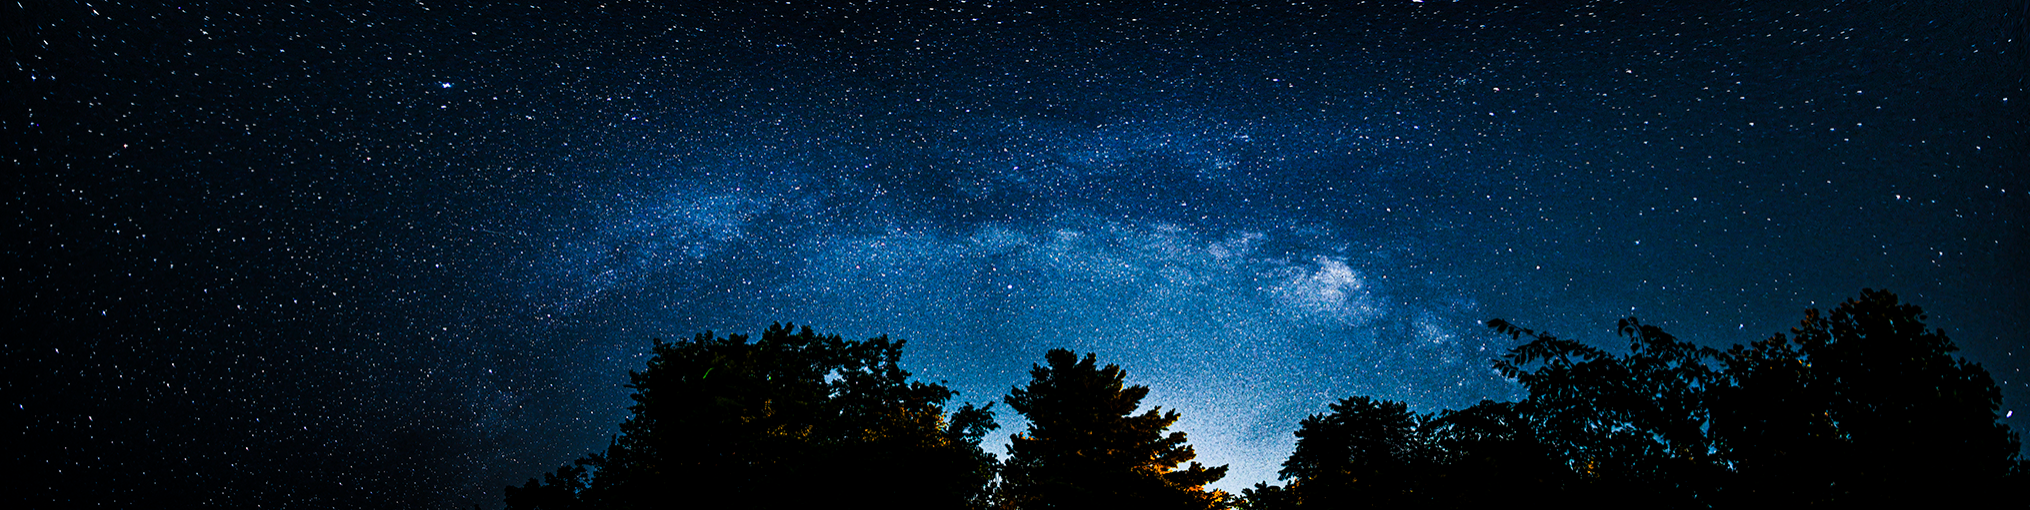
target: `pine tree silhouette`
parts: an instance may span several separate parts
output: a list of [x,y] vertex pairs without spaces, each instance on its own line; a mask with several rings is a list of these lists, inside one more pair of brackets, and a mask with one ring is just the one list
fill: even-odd
[[1033,366],[1029,385],[1013,390],[1004,401],[1031,421],[1026,433],[1013,436],[999,492],[1001,506],[1013,509],[1102,508],[1219,509],[1228,498],[1221,490],[1206,491],[1203,486],[1224,476],[1227,467],[1205,467],[1195,461],[1182,469],[1177,466],[1196,457],[1183,432],[1164,432],[1180,418],[1176,411],[1164,412],[1160,407],[1133,414],[1149,391],[1146,387],[1124,385],[1124,372],[1116,365],[1097,366],[1094,356],[1088,353],[1082,360],[1069,350],[1055,349],[1046,354],[1047,366]]

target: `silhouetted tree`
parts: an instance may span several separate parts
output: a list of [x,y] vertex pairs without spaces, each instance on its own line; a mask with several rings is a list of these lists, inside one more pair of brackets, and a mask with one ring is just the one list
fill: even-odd
[[1733,385],[1717,391],[1714,428],[1743,479],[1744,498],[1792,503],[1865,502],[1870,504],[1973,503],[1997,489],[2016,464],[2018,439],[2000,422],[2000,391],[1982,367],[1950,355],[1958,348],[1939,330],[1926,330],[1922,309],[1902,303],[1890,292],[1864,289],[1858,299],[1845,301],[1827,316],[1811,309],[1789,338],[1779,334],[1768,340],[1731,349],[1724,358]]
[[1941,332],[1925,329],[1921,309],[1899,303],[1892,293],[1867,290],[1826,316],[1813,309],[1792,333],[1721,352],[1684,342],[1632,318],[1620,321],[1616,330],[1630,341],[1627,354],[1617,354],[1493,320],[1489,327],[1527,342],[1511,350],[1494,365],[1528,390],[1528,398],[1510,404],[1485,401],[1463,410],[1419,417],[1400,404],[1354,396],[1301,423],[1296,450],[1284,466],[1285,487],[1261,484],[1245,492],[1241,506],[1253,510],[1317,507],[1401,506],[1481,509],[1523,494],[1582,507],[1634,504],[1656,507],[1819,505],[1965,506],[1999,497],[2025,477],[2015,435],[1999,422],[1999,391],[1983,368],[1950,355],[1956,349]]
[[1715,490],[1727,470],[1708,434],[1710,389],[1721,383],[1721,375],[1712,365],[1719,351],[1683,342],[1657,328],[1630,318],[1619,321],[1617,331],[1630,340],[1629,354],[1617,355],[1579,343],[1517,327],[1499,319],[1488,322],[1491,328],[1515,338],[1534,337],[1530,342],[1512,349],[1494,364],[1504,375],[1515,378],[1530,394],[1515,408],[1534,430],[1532,434],[1578,476],[1578,485],[1568,487],[1568,497],[1599,502],[1637,498],[1664,506],[1693,505],[1693,501]]
[[[1780,333],[1767,340],[1732,347],[1723,357],[1730,385],[1714,389],[1712,431],[1738,476],[1729,500],[1765,502],[1776,506],[1835,502],[1835,482],[1846,477],[1842,472],[1853,451],[1847,447],[1829,410],[1833,397],[1826,384],[1820,384],[1799,346]],[[1817,311],[1807,311],[1806,323],[1819,322]]]
[[580,506],[580,496],[588,487],[588,471],[585,466],[598,464],[596,460],[588,458],[562,466],[556,472],[544,474],[544,480],[540,485],[536,479],[530,479],[522,488],[507,486],[505,499],[506,507],[512,509],[545,510],[571,510]]
[[1235,508],[1239,510],[1282,510],[1299,508],[1301,503],[1293,487],[1270,485],[1265,482],[1257,482],[1254,487],[1243,489],[1241,495],[1235,500]]
[[1567,497],[1566,491],[1577,481],[1564,462],[1536,436],[1536,426],[1518,410],[1518,404],[1484,401],[1466,409],[1430,415],[1416,415],[1402,403],[1353,396],[1333,405],[1327,413],[1312,416],[1301,422],[1296,448],[1279,475],[1287,484],[1281,487],[1260,484],[1243,492],[1239,507],[1249,510],[1279,510],[1301,508],[1481,508],[1513,504],[1517,494],[1557,501]]
[[1196,456],[1182,432],[1168,432],[1180,415],[1155,408],[1136,414],[1149,388],[1126,385],[1122,369],[1058,348],[1003,400],[1031,421],[1026,433],[1012,436],[1006,465],[979,449],[980,438],[995,426],[991,410],[965,405],[947,415],[950,389],[912,381],[897,365],[902,344],[882,337],[856,343],[773,325],[758,342],[701,334],[688,343],[657,343],[647,371],[630,374],[634,413],[608,450],[506,491],[511,509],[637,508],[682,505],[702,495],[743,508],[825,507],[877,488],[879,504],[903,508],[1114,508],[1213,509],[1231,502],[1246,510],[1364,507],[1484,508],[1528,497],[1584,507],[1637,504],[1654,507],[1871,504],[1965,506],[2004,495],[2027,476],[2016,435],[1999,422],[2000,392],[1984,369],[1950,354],[1957,349],[1941,332],[1924,328],[1922,311],[1889,293],[1866,290],[1825,316],[1813,309],[1792,333],[1721,351],[1693,345],[1629,317],[1616,325],[1630,345],[1623,355],[1493,320],[1490,328],[1524,342],[1493,363],[1528,392],[1527,398],[1420,416],[1398,402],[1351,396],[1300,422],[1296,448],[1279,473],[1286,485],[1257,484],[1237,499],[1205,487],[1227,471],[1190,461]]
[[1196,457],[1183,432],[1163,433],[1180,418],[1176,411],[1164,412],[1158,407],[1140,414],[1133,414],[1149,390],[1142,386],[1124,386],[1124,372],[1114,364],[1099,368],[1092,353],[1081,360],[1070,351],[1057,348],[1046,353],[1047,366],[1032,366],[1032,380],[1024,387],[1013,389],[1004,401],[1031,421],[1026,433],[1012,436],[999,490],[1000,504],[1007,508],[1027,510],[1077,508],[1211,509],[1223,506],[1227,497],[1223,492],[1203,488],[1225,475],[1226,466],[1207,468],[1195,462],[1180,470],[1177,466]]
[[1290,487],[1301,501],[1310,506],[1347,507],[1394,507],[1428,503],[1429,495],[1424,491],[1441,460],[1434,442],[1422,427],[1431,417],[1412,414],[1404,403],[1355,396],[1330,405],[1330,412],[1311,416],[1300,423],[1295,450],[1284,464],[1279,477],[1293,481]]
[[1442,412],[1426,423],[1425,434],[1436,444],[1442,464],[1426,492],[1432,495],[1432,506],[1443,508],[1482,508],[1513,504],[1515,495],[1526,494],[1545,499],[1559,499],[1579,481],[1566,464],[1537,433],[1538,428],[1516,403],[1484,400],[1465,409]]
[[709,333],[675,344],[657,341],[646,371],[630,373],[634,413],[606,453],[580,462],[592,468],[589,482],[574,482],[582,472],[560,470],[547,485],[530,484],[507,491],[510,508],[562,508],[558,493],[574,493],[577,504],[601,508],[662,508],[710,494],[713,501],[748,508],[805,508],[832,505],[879,487],[883,504],[907,508],[983,508],[996,460],[977,446],[983,435],[995,426],[990,410],[966,405],[947,417],[943,405],[954,393],[941,385],[912,382],[898,365],[902,344],[883,337],[855,342],[778,325],[769,327],[760,341],[751,343],[742,335],[716,339]]

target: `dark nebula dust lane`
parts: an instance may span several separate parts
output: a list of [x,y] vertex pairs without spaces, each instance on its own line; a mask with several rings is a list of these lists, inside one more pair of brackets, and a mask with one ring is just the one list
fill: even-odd
[[[502,489],[604,446],[626,414],[625,373],[643,367],[652,338],[755,333],[778,321],[851,337],[905,338],[905,368],[958,390],[960,402],[996,402],[1054,347],[1094,353],[1152,389],[1148,402],[1177,410],[1203,462],[1230,465],[1228,491],[1273,479],[1300,419],[1352,394],[1400,400],[1425,413],[1519,394],[1488,362],[1515,343],[1481,325],[1491,317],[1612,347],[1614,319],[1632,315],[1706,346],[1758,341],[1867,288],[1887,288],[1916,305],[2002,384],[2007,412],[2030,398],[2024,357],[2030,203],[2025,6],[2022,2],[1872,3],[1411,2],[1401,1],[1094,7],[1031,2],[594,4],[40,2],[7,6],[3,158],[8,171],[6,390],[26,498],[59,506],[499,507]],[[1004,411],[993,452],[1022,422]]]

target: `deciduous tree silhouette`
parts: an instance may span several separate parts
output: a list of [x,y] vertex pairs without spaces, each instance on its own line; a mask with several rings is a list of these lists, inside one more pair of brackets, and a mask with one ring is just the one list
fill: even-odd
[[1281,487],[1262,484],[1244,491],[1239,506],[1247,510],[1285,510],[1303,508],[1481,508],[1512,504],[1517,494],[1562,501],[1579,480],[1536,434],[1537,427],[1519,411],[1519,404],[1485,401],[1463,410],[1427,415],[1414,414],[1402,403],[1356,396],[1331,405],[1329,412],[1312,416],[1300,423],[1296,448],[1279,475],[1287,484]]
[[1864,289],[1859,298],[1846,301],[1827,315],[1811,309],[1791,334],[1731,349],[1724,358],[1734,385],[1716,390],[1715,427],[1743,480],[1744,498],[1798,503],[1855,502],[1911,504],[1985,501],[1979,488],[1996,487],[2015,465],[2019,445],[2016,436],[2000,422],[2000,390],[1981,366],[1952,356],[1957,347],[1940,331],[1926,329],[1921,308],[1899,302],[1891,292]]
[[1995,499],[2024,478],[2017,437],[1998,421],[2001,396],[1985,369],[1952,356],[1955,346],[1939,331],[1925,329],[1922,312],[1886,292],[1867,290],[1825,316],[1813,309],[1792,333],[1721,352],[1691,344],[1630,318],[1616,328],[1630,343],[1627,354],[1618,354],[1494,320],[1491,329],[1528,342],[1509,351],[1494,365],[1528,390],[1528,398],[1512,403],[1483,402],[1467,409],[1419,417],[1400,404],[1354,396],[1303,422],[1296,451],[1285,465],[1286,487],[1260,485],[1246,492],[1242,507],[1257,510],[1307,507],[1392,506],[1483,508],[1521,493],[1583,507],[1635,504],[1653,507],[1837,504],[1963,506]]
[[1308,417],[1300,423],[1295,450],[1283,465],[1279,477],[1294,481],[1289,487],[1306,506],[1347,507],[1396,507],[1428,504],[1441,461],[1437,445],[1424,426],[1431,417],[1410,412],[1404,403],[1355,396],[1331,405],[1330,412]]
[[1436,443],[1441,465],[1427,493],[1432,495],[1430,508],[1486,508],[1513,504],[1515,495],[1527,494],[1546,499],[1560,499],[1580,482],[1549,444],[1538,435],[1538,429],[1517,403],[1484,400],[1466,409],[1442,412],[1428,422],[1426,434]]
[[1708,392],[1723,380],[1712,365],[1720,352],[1685,342],[1631,317],[1618,322],[1617,331],[1629,340],[1629,354],[1617,355],[1576,342],[1521,328],[1498,319],[1489,321],[1489,327],[1515,338],[1532,337],[1531,341],[1515,348],[1493,364],[1505,375],[1515,378],[1530,393],[1515,409],[1532,425],[1534,436],[1576,474],[1580,484],[1568,487],[1568,497],[1603,502],[1637,497],[1664,505],[1686,505],[1713,492],[1727,470],[1713,450],[1707,427],[1709,420]]
[[947,417],[943,405],[954,393],[941,385],[908,381],[909,374],[898,367],[902,344],[883,337],[857,342],[778,325],[769,328],[758,343],[740,335],[717,339],[707,332],[680,344],[657,341],[646,371],[630,373],[634,413],[604,456],[592,456],[579,464],[591,467],[589,483],[580,481],[586,473],[571,465],[550,476],[548,485],[530,484],[508,490],[509,508],[569,508],[568,504],[602,508],[663,508],[709,494],[716,502],[750,508],[806,508],[831,505],[879,486],[883,503],[906,508],[984,508],[996,460],[977,446],[983,434],[994,427],[991,411],[966,405]]
[[1004,508],[1027,510],[1077,508],[1209,509],[1221,507],[1227,498],[1223,492],[1203,488],[1225,475],[1226,466],[1207,468],[1196,462],[1180,470],[1179,465],[1196,457],[1183,432],[1164,432],[1180,415],[1157,408],[1133,415],[1148,391],[1145,386],[1124,386],[1124,372],[1116,365],[1097,366],[1092,353],[1080,359],[1070,351],[1056,348],[1046,354],[1047,366],[1032,367],[1032,380],[1024,387],[1013,389],[1004,401],[1031,421],[1026,433],[1012,436],[1008,462],[1003,466],[999,497]]
[[532,478],[521,488],[507,487],[505,500],[506,507],[512,509],[545,510],[565,510],[580,507],[579,497],[588,487],[588,474],[587,465],[597,465],[597,461],[589,458],[580,460],[573,465],[569,464],[560,467],[556,472],[544,474],[544,481],[540,483]]

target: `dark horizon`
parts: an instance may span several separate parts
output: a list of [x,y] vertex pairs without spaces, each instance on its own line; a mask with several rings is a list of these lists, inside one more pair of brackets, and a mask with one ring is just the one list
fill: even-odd
[[[30,500],[61,506],[251,506],[293,502],[340,507],[499,507],[501,490],[606,445],[627,412],[627,371],[642,369],[653,339],[754,331],[791,321],[854,340],[884,335],[909,342],[901,367],[959,392],[953,403],[997,401],[1051,348],[1094,353],[1152,389],[1145,403],[1179,411],[1201,461],[1233,468],[1215,487],[1233,492],[1276,477],[1302,419],[1354,394],[1400,402],[1425,413],[1525,395],[1488,363],[1519,343],[1482,325],[1493,317],[1603,347],[1616,347],[1615,320],[1632,316],[1709,348],[1760,341],[1867,288],[1892,289],[1994,376],[2012,430],[2030,426],[2012,410],[2030,398],[2023,345],[2030,300],[2030,142],[2024,2],[1937,4],[1582,3],[1547,9],[1523,2],[1404,2],[1078,8],[1031,2],[889,5],[409,4],[153,6],[75,2],[13,6],[0,156],[10,164],[7,383]],[[1023,422],[1006,417],[985,448],[997,454]]]

